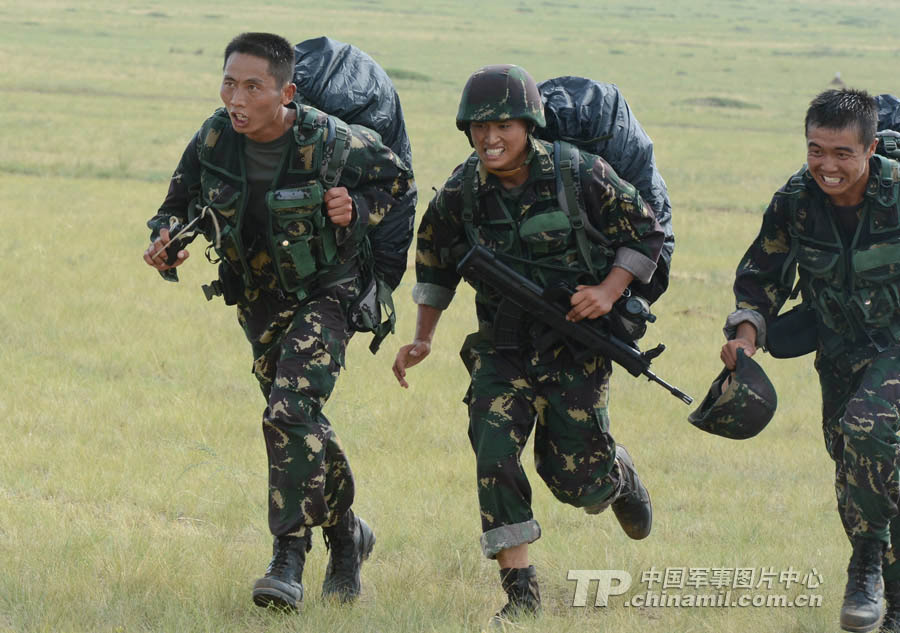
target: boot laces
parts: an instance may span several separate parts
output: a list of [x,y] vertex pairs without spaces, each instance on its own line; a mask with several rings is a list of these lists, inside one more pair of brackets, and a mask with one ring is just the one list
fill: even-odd
[[864,581],[877,573],[882,554],[878,547],[868,546],[855,551],[848,566],[848,578],[861,590],[868,596],[872,594],[874,590],[874,586],[870,586]]
[[305,546],[299,539],[295,540],[289,540],[288,537],[282,537],[276,544],[274,549],[273,556],[268,569],[268,573],[274,575],[284,575],[289,569],[295,565],[298,554],[297,549]]
[[332,571],[337,578],[341,578],[348,573],[352,573],[357,563],[356,540],[354,539],[356,526],[354,521],[349,527],[349,530],[342,530],[339,532],[330,534],[327,532],[323,531],[323,536],[326,547],[331,554]]

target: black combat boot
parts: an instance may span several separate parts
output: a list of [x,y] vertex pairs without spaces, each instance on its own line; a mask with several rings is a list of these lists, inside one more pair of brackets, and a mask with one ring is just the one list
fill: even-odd
[[639,540],[647,537],[650,533],[652,525],[652,508],[649,493],[640,481],[631,458],[623,446],[617,444],[616,451],[616,460],[619,465],[620,473],[623,479],[621,491],[612,504],[613,511],[622,528],[631,539]]
[[326,545],[330,550],[330,556],[322,589],[323,597],[337,596],[341,602],[353,602],[361,592],[360,572],[363,561],[368,558],[374,546],[376,539],[372,529],[362,520],[349,509],[335,526],[323,529]]
[[880,631],[880,633],[900,633],[900,580],[894,580],[884,582],[884,595],[886,606],[884,617]]
[[843,630],[858,633],[868,633],[876,628],[882,613],[884,585],[882,578],[882,558],[885,548],[885,544],[875,539],[860,538],[854,541],[852,554],[848,568],[848,580],[840,616],[840,625]]
[[508,568],[500,569],[501,584],[508,597],[508,602],[491,620],[491,626],[502,626],[504,622],[513,621],[519,619],[523,616],[535,616],[540,612],[541,602],[535,567],[533,565],[526,568]]
[[295,610],[303,600],[302,575],[307,553],[311,547],[311,539],[308,533],[305,537],[287,536],[275,536],[273,546],[273,556],[264,576],[256,581],[252,594],[254,603],[259,606]]

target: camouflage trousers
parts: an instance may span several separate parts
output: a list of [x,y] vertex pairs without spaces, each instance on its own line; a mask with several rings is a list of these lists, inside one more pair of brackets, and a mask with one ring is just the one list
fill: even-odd
[[535,425],[534,455],[537,472],[558,500],[576,507],[599,506],[611,502],[619,488],[620,476],[615,460],[615,442],[609,431],[608,390],[611,367],[608,360],[598,356],[577,363],[566,348],[558,347],[542,352],[526,349],[511,352],[497,351],[483,334],[472,334],[459,352],[472,378],[465,400],[469,413],[469,438],[476,457],[477,486],[483,532],[481,542],[484,555],[493,559],[501,550],[538,540],[541,528],[534,518],[531,507],[532,491],[519,458]]
[[[900,484],[897,479],[900,461],[900,348],[894,347],[879,353],[863,347],[832,357],[819,353],[816,359],[823,399],[823,428],[826,446],[836,466],[835,483],[838,508],[846,534],[852,540],[858,538],[874,538],[900,548],[900,519],[897,515],[900,501]],[[900,551],[888,549],[884,562],[884,578],[890,580],[900,580]]]
[[262,420],[269,464],[269,527],[274,536],[303,535],[316,525],[333,526],[352,504],[354,496],[354,481],[347,458],[330,423],[321,410],[331,394],[344,360],[346,345],[351,335],[347,328],[344,307],[354,288],[344,285],[332,287],[325,296],[317,296],[303,303],[266,293],[250,295],[254,300],[240,302],[238,308],[239,320],[251,344],[254,358],[253,371],[267,400]]

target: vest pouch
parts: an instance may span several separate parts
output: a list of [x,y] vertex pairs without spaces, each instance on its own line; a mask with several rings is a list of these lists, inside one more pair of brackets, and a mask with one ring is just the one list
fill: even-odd
[[881,328],[890,327],[900,312],[900,299],[896,285],[892,284],[885,284],[881,285],[859,288],[851,295],[851,308],[861,323],[868,328]]
[[290,237],[285,234],[276,234],[274,238],[274,244],[273,253],[277,272],[282,285],[282,289],[286,292],[295,292],[301,289],[307,279],[316,273],[318,269],[314,252],[316,237],[309,235],[303,235],[296,237]]
[[237,201],[241,193],[240,189],[229,184],[216,176],[207,169],[202,169],[201,174],[201,181],[202,201],[217,211],[219,215],[229,222],[234,222],[238,206]]
[[484,218],[480,218],[477,225],[477,234],[483,245],[492,250],[499,252],[507,252],[515,248],[514,245],[516,244],[514,223],[510,219],[504,218],[494,219]]
[[274,233],[282,232],[291,237],[298,237],[311,234],[325,225],[322,210],[324,191],[320,183],[314,182],[305,186],[269,191],[266,196],[266,203],[272,215]]
[[900,277],[900,242],[877,244],[866,250],[860,250],[853,253],[852,262],[854,271],[859,278],[871,282],[877,282],[889,280]]
[[574,277],[587,272],[579,263],[579,257],[570,220],[567,214],[560,210],[554,210],[532,216],[523,221],[519,227],[519,236],[527,252],[532,265],[528,271],[521,271],[546,289],[560,283],[577,281],[579,283],[584,280],[575,280]]
[[818,308],[818,314],[824,327],[843,338],[851,340],[855,337],[854,319],[850,308],[847,304],[847,298],[845,293],[829,287],[825,287],[813,292],[811,299]]
[[868,249],[853,252],[852,263],[857,282],[851,297],[851,307],[861,323],[868,328],[890,328],[900,313],[900,249],[900,243],[895,242],[876,245]]
[[820,248],[801,242],[797,251],[797,264],[803,269],[807,271],[814,277],[822,277],[832,270],[840,259],[840,253],[835,251]]
[[326,220],[322,210],[324,190],[320,182],[314,181],[307,185],[270,191],[266,194],[266,203],[270,211],[272,231],[272,251],[278,276],[283,290],[290,293],[299,291],[328,260],[322,256],[323,233],[333,238],[333,233],[326,226]]
[[519,227],[519,237],[528,247],[531,252],[537,255],[544,255],[564,251],[569,243],[572,232],[571,222],[565,212],[558,210],[536,215],[528,218]]

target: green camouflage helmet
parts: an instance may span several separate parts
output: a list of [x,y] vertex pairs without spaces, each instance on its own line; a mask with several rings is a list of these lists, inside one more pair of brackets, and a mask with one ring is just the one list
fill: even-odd
[[722,384],[732,372],[725,368],[713,382],[708,393],[697,410],[691,413],[687,419],[695,426],[710,433],[731,439],[745,439],[753,437],[763,430],[776,412],[777,399],[774,387],[761,367],[739,348],[737,352],[736,368],[729,384],[723,393]]
[[528,72],[518,66],[505,64],[486,66],[472,74],[464,87],[456,120],[457,127],[468,134],[469,123],[473,121],[493,121],[515,119],[525,119],[542,128],[546,124],[544,116],[542,99],[535,82]]

